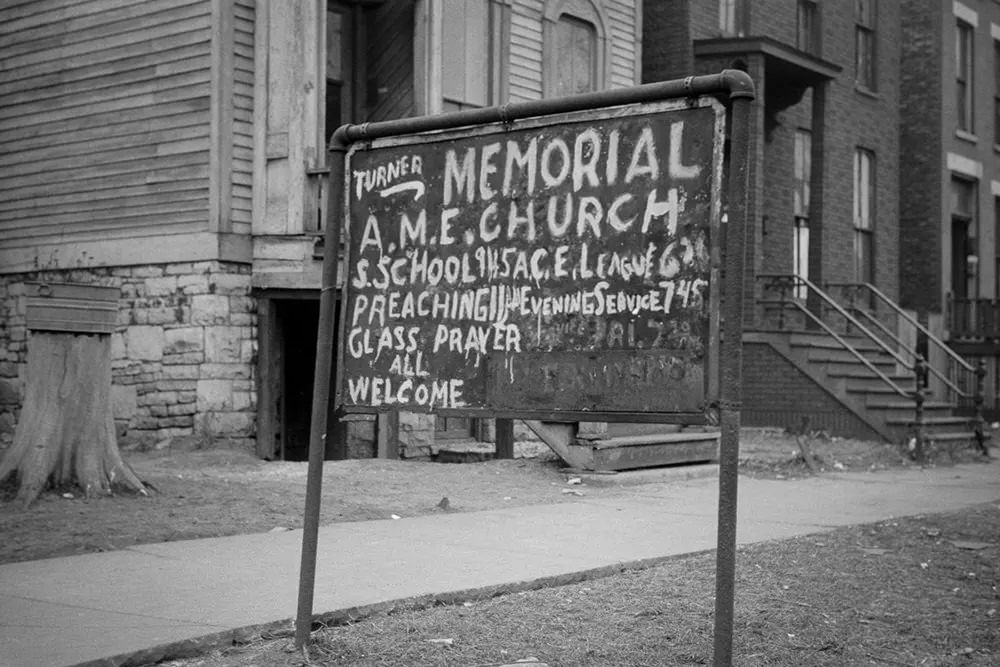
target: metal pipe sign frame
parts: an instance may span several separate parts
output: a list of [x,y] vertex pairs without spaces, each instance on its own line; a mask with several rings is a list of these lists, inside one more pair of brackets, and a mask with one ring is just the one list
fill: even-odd
[[[715,664],[731,665],[743,291],[752,81],[743,71],[727,70],[716,74],[563,98],[339,128],[332,138],[323,267],[296,637],[299,649],[307,645],[311,625],[320,496],[331,374],[336,356],[335,415],[403,409],[446,415],[567,420],[708,424],[721,426],[715,628]],[[342,223],[347,234],[340,323],[334,323]],[[728,191],[723,199],[723,155],[728,127]],[[721,219],[726,204],[725,271],[722,275]]]

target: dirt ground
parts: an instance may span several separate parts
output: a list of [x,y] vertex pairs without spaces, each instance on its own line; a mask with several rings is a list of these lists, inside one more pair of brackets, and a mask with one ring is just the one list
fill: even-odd
[[[303,462],[265,462],[242,450],[209,449],[190,451],[126,452],[126,459],[154,491],[148,498],[128,494],[94,499],[81,498],[71,489],[47,491],[26,511],[13,500],[15,489],[10,479],[0,489],[0,563],[119,549],[137,544],[298,528],[302,525],[307,464]],[[325,463],[321,523],[405,517],[445,511],[475,511],[530,504],[573,502],[580,498],[572,490],[592,496],[616,494],[616,485],[588,484],[584,492],[566,482],[575,475],[563,471],[560,461],[539,443],[519,443],[520,459],[457,464],[370,459]],[[741,472],[787,479],[836,470],[875,470],[912,464],[896,448],[881,444],[814,436],[809,439],[817,462],[813,471],[801,460],[797,439],[779,430],[745,429],[741,435]],[[972,452],[959,452],[942,457],[942,463],[968,458]]]

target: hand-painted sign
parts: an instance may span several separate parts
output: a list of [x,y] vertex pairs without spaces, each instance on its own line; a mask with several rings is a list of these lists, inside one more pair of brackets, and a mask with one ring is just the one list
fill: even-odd
[[392,409],[461,411],[702,413],[716,396],[718,324],[717,251],[724,111],[712,98],[690,102],[665,102],[547,117],[456,131],[393,137],[352,146],[347,157],[348,248],[342,313],[338,403],[347,411]]

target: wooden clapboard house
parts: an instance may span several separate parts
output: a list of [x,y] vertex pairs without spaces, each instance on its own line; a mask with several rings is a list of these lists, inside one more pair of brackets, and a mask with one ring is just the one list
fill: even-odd
[[[30,333],[24,317],[25,294],[31,283],[79,283],[119,288],[118,324],[113,334],[115,414],[121,440],[148,444],[171,438],[237,439],[267,458],[303,458],[307,446],[324,221],[320,205],[327,166],[325,145],[332,130],[342,123],[389,119],[630,85],[640,82],[642,0],[38,0],[0,5],[0,437],[8,440],[19,411]],[[491,423],[403,414],[379,421],[361,417],[341,427],[349,456],[373,456],[379,449],[423,456],[450,442],[491,441]]]

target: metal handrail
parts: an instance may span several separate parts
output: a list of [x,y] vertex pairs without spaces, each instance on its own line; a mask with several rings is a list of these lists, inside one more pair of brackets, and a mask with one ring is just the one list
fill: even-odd
[[[828,287],[841,287],[864,288],[874,295],[897,315],[927,337],[928,345],[932,344],[938,349],[944,351],[946,355],[961,368],[969,373],[976,374],[976,369],[931,332],[916,319],[907,313],[872,284],[865,282],[831,282],[824,285]],[[975,392],[966,392],[961,389],[937,368],[932,365],[928,365],[928,371],[934,375],[958,395],[964,398],[972,397]],[[903,344],[895,335],[890,333],[894,340],[901,345]],[[913,356],[916,357],[916,353],[912,352]]]
[[[757,276],[762,279],[779,280],[787,282],[791,281],[793,288],[802,285],[812,292],[828,307],[835,311],[849,323],[856,328],[900,364],[912,369],[908,362],[897,352],[876,336],[855,317],[848,312],[820,288],[809,280],[800,276],[785,274],[770,274],[764,273]],[[798,301],[793,299],[793,301],[800,310],[804,308]]]
[[[802,313],[821,328],[887,385],[903,398],[912,398],[914,394],[902,388],[877,367],[819,317],[811,311],[798,299],[782,300],[782,305],[790,305]],[[803,284],[829,306],[899,362],[908,365],[899,355],[871,333],[864,325],[844,309],[808,279],[797,276],[785,274],[758,274],[758,278],[789,282],[793,288]]]

